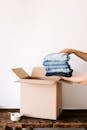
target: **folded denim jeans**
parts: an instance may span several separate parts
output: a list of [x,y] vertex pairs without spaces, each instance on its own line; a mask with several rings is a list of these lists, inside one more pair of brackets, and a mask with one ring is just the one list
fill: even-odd
[[70,66],[68,62],[70,58],[68,54],[64,53],[50,53],[52,54],[47,54],[49,55],[45,56],[43,63],[44,66],[46,71],[46,76],[58,75],[63,76],[69,77],[73,75],[72,74],[73,71]]
[[57,65],[55,66],[59,65],[62,66],[60,65],[65,65],[63,66],[70,64],[66,61],[62,61],[54,60],[56,61],[48,60],[50,61],[47,60],[45,61],[43,61],[43,65],[46,66],[53,66]]
[[70,58],[68,54],[66,53],[52,53],[50,54],[49,54],[44,57],[44,61],[49,60],[55,61],[53,60],[62,61],[68,61]]
[[68,73],[58,72],[54,72],[52,73],[46,73],[46,76],[60,76],[71,77],[72,75],[72,73]]
[[65,64],[61,65],[53,65],[43,66],[47,69],[68,69],[66,68],[70,69],[70,65],[67,64],[63,65]]
[[62,69],[52,69],[46,68],[46,72],[48,73],[59,72],[68,73],[73,72],[73,70],[68,68],[66,69],[60,68]]

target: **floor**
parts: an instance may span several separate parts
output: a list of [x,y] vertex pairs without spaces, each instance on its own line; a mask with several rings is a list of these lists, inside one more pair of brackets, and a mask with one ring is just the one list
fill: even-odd
[[32,130],[34,127],[37,130],[36,128],[53,128],[51,129],[56,128],[58,129],[63,128],[61,129],[66,128],[81,128],[81,130],[84,130],[82,129],[87,128],[87,110],[63,110],[61,115],[60,116],[57,120],[54,120],[40,119],[28,117],[22,117],[20,121],[16,122],[12,122],[10,119],[10,112],[18,111],[20,110],[13,110],[9,109],[11,110],[5,109],[0,109],[0,130],[5,129],[5,130],[14,129],[12,128],[17,129],[25,128],[29,129],[28,128]]

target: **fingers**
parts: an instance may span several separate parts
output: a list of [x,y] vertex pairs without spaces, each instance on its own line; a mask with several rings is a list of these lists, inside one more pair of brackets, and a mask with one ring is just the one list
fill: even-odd
[[63,49],[63,50],[59,52],[61,53],[65,53],[69,54],[73,53],[73,49],[65,48],[67,49]]
[[74,83],[83,84],[87,84],[87,77],[83,75],[79,75],[79,76],[65,77],[62,77],[61,75],[61,80]]

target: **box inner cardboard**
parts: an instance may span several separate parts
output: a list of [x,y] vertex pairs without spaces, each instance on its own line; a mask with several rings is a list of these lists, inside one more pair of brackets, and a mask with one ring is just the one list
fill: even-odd
[[12,71],[21,79],[35,79],[38,80],[36,79],[47,80],[51,80],[58,81],[62,78],[58,76],[45,76],[46,72],[44,67],[34,67],[32,71],[31,76],[22,68],[13,68]]

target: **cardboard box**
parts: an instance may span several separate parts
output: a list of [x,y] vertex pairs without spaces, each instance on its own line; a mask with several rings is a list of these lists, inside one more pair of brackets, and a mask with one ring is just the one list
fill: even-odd
[[[62,89],[60,81],[60,77],[56,76],[45,76],[45,69],[42,67],[37,67],[33,69],[31,77],[21,68],[12,69],[19,78],[22,78],[17,82],[20,82],[21,86],[20,87],[20,112],[25,116],[38,118],[51,119],[56,120],[59,115],[61,114],[62,110]],[[26,78],[27,76],[27,80]]]

